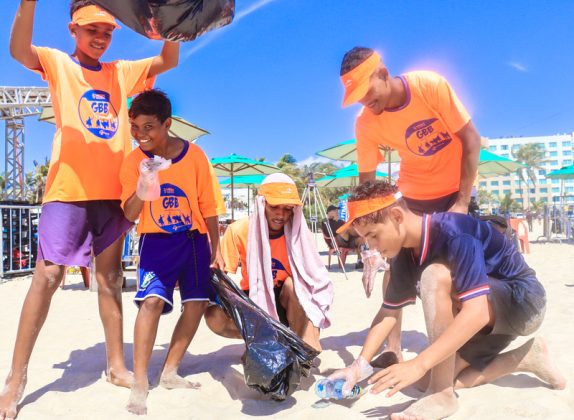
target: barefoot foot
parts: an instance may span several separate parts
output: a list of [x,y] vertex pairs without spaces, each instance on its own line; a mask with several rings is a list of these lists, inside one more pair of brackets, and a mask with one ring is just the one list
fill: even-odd
[[26,379],[22,379],[21,381],[12,380],[12,381],[7,380],[4,388],[0,394],[0,419],[12,420],[16,417],[17,411],[17,406],[23,395],[26,383]]
[[524,358],[520,363],[517,370],[521,371],[525,371],[533,374],[543,381],[547,383],[554,389],[561,390],[566,387],[566,379],[554,365],[550,358],[546,342],[542,337],[535,337],[528,341],[524,346],[531,346]]
[[191,382],[179,375],[174,371],[168,372],[164,371],[161,375],[159,385],[167,389],[175,389],[182,388],[193,389],[197,389],[201,387],[201,384],[196,382]]
[[135,385],[132,387],[128,403],[126,407],[127,411],[137,415],[147,415],[147,407],[146,403],[149,387],[147,384],[139,385]]
[[134,376],[132,372],[124,368],[123,370],[117,370],[110,368],[106,373],[106,380],[113,385],[127,388],[131,388],[134,382]]
[[457,411],[458,407],[458,401],[452,389],[447,390],[432,394],[428,394],[414,403],[407,409],[404,412],[391,414],[391,420],[435,420],[442,419],[451,415]]

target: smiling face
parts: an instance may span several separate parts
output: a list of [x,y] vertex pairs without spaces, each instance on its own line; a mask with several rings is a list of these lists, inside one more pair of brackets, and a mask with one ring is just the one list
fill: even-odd
[[130,129],[132,137],[136,140],[141,149],[146,152],[150,152],[157,155],[156,151],[164,150],[168,142],[169,138],[168,132],[171,122],[171,118],[166,119],[162,124],[156,115],[147,115],[141,114],[134,118],[130,118]]
[[358,234],[366,240],[370,249],[377,249],[383,257],[391,258],[397,255],[403,246],[405,239],[404,212],[398,206],[390,209],[389,215],[384,222],[374,223],[362,223],[359,221],[353,225]]
[[371,111],[374,115],[380,115],[387,107],[388,109],[391,95],[391,86],[390,79],[387,68],[381,65],[374,71],[369,80],[369,87],[366,95],[358,102],[360,103]]
[[265,215],[268,225],[270,234],[275,234],[280,233],[283,229],[285,224],[292,218],[293,214],[294,206],[292,205],[278,205],[274,206],[269,204],[270,203],[265,203]]
[[69,29],[76,41],[76,50],[74,54],[81,63],[91,64],[98,61],[108,48],[112,39],[112,34],[115,27],[107,23],[92,23],[81,26],[77,24],[71,23]]

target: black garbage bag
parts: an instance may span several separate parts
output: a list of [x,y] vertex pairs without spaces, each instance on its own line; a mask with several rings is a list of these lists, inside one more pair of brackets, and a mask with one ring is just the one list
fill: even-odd
[[288,328],[273,319],[238,288],[234,282],[220,270],[214,269],[212,273],[212,282],[218,293],[222,305],[226,313],[233,319],[245,341],[246,349],[242,359],[246,384],[250,387],[258,390],[276,400],[283,400],[289,395],[293,393],[299,384],[301,376],[308,377],[312,362],[319,352],[309,346]]
[[161,39],[173,41],[190,41],[204,33],[228,24],[233,20],[235,0],[103,0],[93,0],[96,4],[105,9],[127,26],[139,33],[151,39]]

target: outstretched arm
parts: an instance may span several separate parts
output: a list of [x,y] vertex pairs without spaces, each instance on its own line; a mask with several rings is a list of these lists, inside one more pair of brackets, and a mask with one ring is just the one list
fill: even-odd
[[470,120],[457,134],[461,140],[462,144],[462,151],[461,174],[458,197],[456,202],[448,211],[463,213],[464,214],[468,213],[468,209],[472,187],[476,176],[481,144],[481,140],[480,135]]
[[153,60],[149,70],[148,77],[153,77],[177,66],[179,60],[179,56],[180,42],[175,42],[165,41],[160,55],[156,56]]
[[33,70],[41,70],[42,67],[37,54],[35,50],[32,46],[32,40],[34,13],[36,1],[21,0],[20,5],[17,10],[13,24],[10,39],[10,53],[12,57],[25,66]]

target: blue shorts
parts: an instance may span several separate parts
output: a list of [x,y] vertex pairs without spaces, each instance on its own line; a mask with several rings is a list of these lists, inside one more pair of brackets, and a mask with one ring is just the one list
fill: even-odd
[[178,283],[182,304],[189,301],[206,301],[215,302],[215,291],[210,280],[210,273],[211,251],[207,235],[194,230],[170,234],[156,233],[141,234],[139,248],[140,259],[138,273],[138,289],[134,299],[137,306],[148,297],[158,297],[166,303],[163,310],[163,314],[171,312],[173,308],[173,293],[177,282]]

